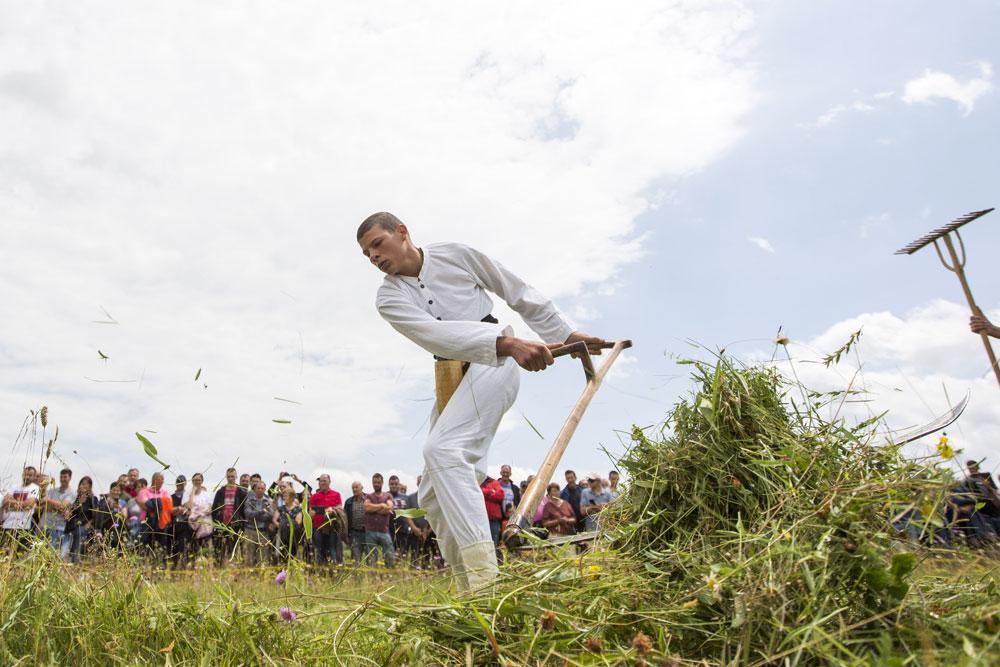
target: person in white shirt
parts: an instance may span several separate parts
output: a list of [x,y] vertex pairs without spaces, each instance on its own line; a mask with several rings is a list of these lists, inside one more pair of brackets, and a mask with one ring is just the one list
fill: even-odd
[[[419,249],[413,242],[406,226],[392,214],[382,212],[368,217],[358,229],[357,239],[364,255],[386,276],[376,296],[377,312],[396,330],[439,359],[464,361],[462,378],[440,415],[436,404],[432,408],[430,433],[423,449],[425,467],[418,499],[433,529],[445,560],[455,567],[459,586],[473,586],[498,576],[496,556],[479,484],[486,476],[487,451],[502,417],[515,401],[519,385],[518,365],[530,371],[542,371],[554,362],[550,349],[580,340],[595,346],[605,341],[574,331],[549,300],[493,259],[472,248],[456,243],[432,244]],[[485,291],[490,290],[517,312],[544,343],[514,337],[512,328],[498,323],[491,313],[494,304]]]
[[33,511],[39,499],[39,488],[35,482],[37,471],[33,466],[26,466],[23,471],[22,486],[13,489],[3,497],[2,504],[4,515],[2,526],[4,533],[4,543],[12,545],[18,550],[22,549],[26,544],[24,537],[25,531],[31,530],[31,522]]

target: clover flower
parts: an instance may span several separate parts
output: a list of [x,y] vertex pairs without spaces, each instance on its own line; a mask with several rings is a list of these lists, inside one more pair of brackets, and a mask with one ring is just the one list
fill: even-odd
[[296,617],[294,612],[291,608],[287,607],[280,607],[278,611],[280,616],[285,622],[290,623],[296,620]]
[[287,570],[282,570],[275,576],[275,584],[281,587],[285,583],[287,576]]

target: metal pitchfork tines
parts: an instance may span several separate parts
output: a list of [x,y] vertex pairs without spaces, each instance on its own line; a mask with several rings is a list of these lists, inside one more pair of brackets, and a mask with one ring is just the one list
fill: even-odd
[[[589,347],[582,341],[559,347],[552,351],[553,358],[571,354],[578,355],[581,359],[586,377],[586,385],[583,393],[556,437],[538,472],[526,489],[514,514],[509,520],[502,539],[509,549],[516,549],[526,541],[525,534],[530,531],[532,520],[555,470],[585,410],[609,369],[622,350],[629,348],[632,344],[630,340],[621,340]],[[607,359],[595,370],[589,349],[610,349]]]
[[[964,268],[966,261],[966,251],[958,229],[968,223],[991,212],[993,208],[972,212],[957,219],[951,223],[939,228],[899,250],[894,254],[905,254],[909,255],[926,246],[933,243],[939,258],[943,265],[958,276],[968,303],[974,315],[983,316],[982,310],[976,305],[964,273]],[[995,376],[1000,384],[1000,368],[985,331],[981,336],[989,358]],[[938,243],[939,239],[944,242],[950,256],[951,264],[945,258]],[[961,252],[961,260],[950,237],[953,232],[958,241]]]

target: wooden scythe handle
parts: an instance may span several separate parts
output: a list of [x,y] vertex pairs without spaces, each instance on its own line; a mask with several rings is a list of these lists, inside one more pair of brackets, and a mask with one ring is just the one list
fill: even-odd
[[[588,372],[588,380],[583,393],[556,437],[538,472],[526,489],[514,514],[509,520],[502,539],[509,549],[518,548],[526,539],[522,536],[531,529],[532,520],[555,470],[583,414],[611,366],[622,350],[629,348],[632,344],[630,340],[621,340],[599,346],[611,351],[599,369],[592,373]],[[581,341],[555,349],[552,356],[561,356],[575,352],[580,352],[586,369],[588,362],[593,369],[586,344]]]

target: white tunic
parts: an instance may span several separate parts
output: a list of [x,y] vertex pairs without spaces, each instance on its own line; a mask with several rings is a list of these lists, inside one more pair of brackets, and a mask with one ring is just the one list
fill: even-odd
[[475,249],[456,243],[439,243],[423,247],[423,265],[417,277],[387,275],[378,291],[376,305],[381,316],[402,334],[429,352],[440,357],[493,366],[502,365],[496,354],[496,338],[514,334],[510,327],[480,321],[493,310],[493,302],[485,290],[492,291],[504,300],[547,343],[563,343],[574,331],[564,320],[552,302],[497,262]]
[[511,357],[496,358],[496,341],[499,335],[512,335],[512,328],[480,321],[492,311],[493,303],[486,290],[496,293],[547,343],[563,343],[573,332],[550,301],[494,260],[480,252],[461,244],[445,243],[423,247],[423,264],[418,277],[386,276],[375,301],[379,312],[395,329],[427,351],[442,358],[473,362],[441,415],[432,407],[431,429],[423,449],[425,468],[419,491],[419,505],[425,510],[446,562],[458,566],[459,583],[485,580],[497,574],[497,563],[480,482],[485,476],[487,453],[503,415],[513,405],[519,386],[519,368]]

